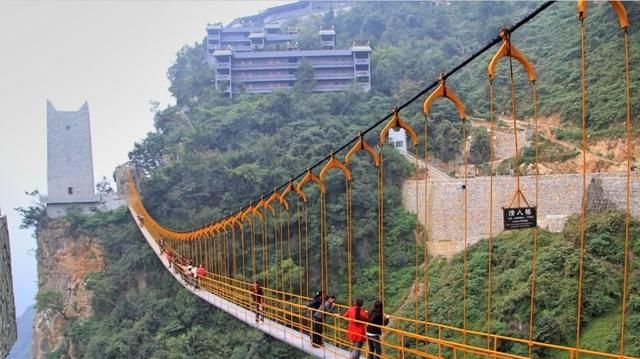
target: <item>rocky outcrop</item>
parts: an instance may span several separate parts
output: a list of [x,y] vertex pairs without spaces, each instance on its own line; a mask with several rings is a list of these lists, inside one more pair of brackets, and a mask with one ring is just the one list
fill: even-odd
[[9,234],[6,216],[2,216],[0,212],[0,334],[0,358],[5,357],[16,340],[16,332],[17,334],[15,315],[15,308],[12,277],[10,249]]
[[[54,297],[61,298],[61,304],[55,308],[39,309],[35,316],[32,347],[33,359],[45,358],[46,354],[59,348],[64,343],[63,330],[69,318],[87,318],[91,313],[92,294],[85,286],[85,280],[88,274],[102,271],[104,267],[103,249],[95,240],[75,228],[69,221],[62,219],[53,221],[45,219],[41,223],[37,233],[38,287],[39,295],[45,293],[54,294]],[[67,357],[74,357],[73,353],[67,352]]]

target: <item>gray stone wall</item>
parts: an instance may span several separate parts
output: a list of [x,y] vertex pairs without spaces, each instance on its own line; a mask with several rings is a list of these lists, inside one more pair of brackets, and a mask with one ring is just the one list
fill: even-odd
[[47,203],[66,203],[95,202],[99,199],[95,196],[92,156],[89,109],[86,101],[78,111],[57,111],[51,102],[47,100],[47,172],[48,190]]
[[17,338],[17,333],[15,307],[12,280],[11,262],[9,236],[6,216],[2,216],[0,212],[0,334],[0,358],[4,358],[9,352]]
[[[494,235],[503,231],[502,207],[508,207],[514,195],[516,178],[511,176],[494,176],[493,181],[493,214],[491,222],[489,217],[490,191],[490,177],[469,178],[464,189],[464,179],[430,180],[427,190],[427,223],[429,239],[429,248],[432,254],[437,255],[450,256],[463,249],[466,228],[468,245],[488,237],[490,225]],[[573,214],[580,212],[582,197],[582,176],[578,174],[540,175],[538,209],[538,227],[557,232],[561,231],[568,217]],[[593,209],[600,210],[610,208],[624,209],[626,205],[626,173],[594,173],[587,176],[588,205]],[[405,208],[415,213],[417,208],[418,218],[424,225],[425,219],[425,188],[423,180],[409,180],[404,183],[403,198]],[[631,186],[631,213],[634,218],[640,218],[640,172],[633,172]],[[521,180],[521,189],[531,206],[535,206],[535,176],[523,176]],[[465,227],[464,204],[465,192],[467,192],[467,224]]]

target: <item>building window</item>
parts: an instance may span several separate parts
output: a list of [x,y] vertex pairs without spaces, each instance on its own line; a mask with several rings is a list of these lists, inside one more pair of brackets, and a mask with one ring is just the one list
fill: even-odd
[[70,125],[68,125],[64,128],[67,130],[70,130]]
[[72,187],[68,187],[68,194],[71,195],[73,194],[73,189]]

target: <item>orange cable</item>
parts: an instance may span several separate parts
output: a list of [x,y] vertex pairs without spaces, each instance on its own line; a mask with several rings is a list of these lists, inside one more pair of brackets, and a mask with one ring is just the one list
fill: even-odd
[[[586,57],[585,34],[584,19],[580,19],[581,39],[581,86],[582,132],[582,194],[580,226],[580,249],[579,270],[578,287],[577,310],[576,335],[576,349],[580,349],[581,309],[582,311],[582,295],[583,273],[585,245],[586,215],[586,153],[587,149],[586,128],[587,112],[586,103],[587,90],[586,77]],[[579,359],[579,352],[576,352],[576,359]]]
[[630,75],[628,30],[624,27],[625,74],[625,78],[626,84],[625,88],[626,102],[626,152],[627,157],[626,180],[626,198],[625,221],[624,267],[623,276],[623,289],[621,315],[620,355],[624,357],[625,347],[625,332],[626,310],[626,302],[628,286],[628,269],[629,251],[630,227],[631,175],[632,145],[631,138],[632,129],[631,122],[631,99],[630,90],[631,86]]

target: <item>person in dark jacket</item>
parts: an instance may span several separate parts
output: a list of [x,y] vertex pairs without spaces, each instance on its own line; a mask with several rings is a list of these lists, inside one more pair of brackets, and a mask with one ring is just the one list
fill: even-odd
[[366,330],[369,352],[367,359],[381,358],[381,335],[382,331],[380,327],[385,326],[389,323],[389,316],[384,314],[381,300],[375,301],[371,310],[368,316],[368,323]]
[[316,312],[317,312],[322,304],[323,297],[321,292],[316,292],[313,298],[307,305],[308,308],[310,308],[311,329],[311,333],[312,343],[314,347],[318,347],[322,345],[322,324],[315,321]]

